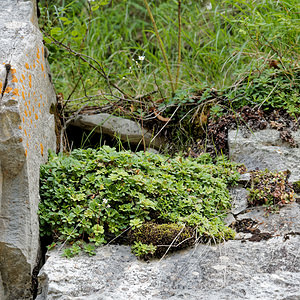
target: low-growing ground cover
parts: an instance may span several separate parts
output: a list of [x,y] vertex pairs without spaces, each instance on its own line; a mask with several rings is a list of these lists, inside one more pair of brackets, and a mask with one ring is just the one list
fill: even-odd
[[[206,240],[223,241],[234,237],[234,231],[223,224],[223,219],[231,208],[229,192],[226,186],[234,184],[238,178],[237,165],[229,162],[223,157],[217,157],[214,164],[212,159],[207,153],[194,159],[179,156],[172,158],[166,156],[142,152],[134,153],[127,151],[118,152],[113,148],[106,146],[99,149],[76,149],[69,155],[51,155],[48,163],[41,168],[41,185],[40,189],[41,199],[39,211],[41,230],[41,236],[51,236],[54,242],[73,244],[72,248],[66,249],[66,255],[71,256],[75,254],[83,247],[87,252],[92,253],[92,245],[100,245],[105,244],[120,235],[126,241],[126,234],[129,233],[128,241],[134,244],[133,249],[137,255],[144,257],[150,253],[157,256],[164,255],[159,245],[164,246],[165,252],[169,248],[173,249],[180,245],[185,247],[198,240]],[[83,242],[93,243],[87,245]]]

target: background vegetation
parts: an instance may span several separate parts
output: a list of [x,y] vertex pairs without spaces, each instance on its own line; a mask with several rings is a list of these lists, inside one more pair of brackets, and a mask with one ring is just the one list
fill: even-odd
[[[188,101],[197,105],[208,99],[211,89],[225,92],[229,99],[234,98],[240,82],[244,82],[240,96],[246,92],[249,97],[240,98],[242,105],[254,103],[270,103],[272,93],[277,92],[287,103],[290,98],[294,110],[299,111],[299,100],[295,100],[299,93],[299,89],[293,91],[293,97],[285,96],[286,90],[281,91],[281,81],[277,85],[276,77],[270,88],[263,87],[278,70],[282,72],[287,82],[293,85],[299,77],[299,69],[297,64],[299,57],[299,2],[294,0],[278,1],[251,1],[237,0],[215,1],[181,1],[181,27],[178,21],[178,1],[149,1],[150,8],[155,20],[167,56],[173,82],[176,89],[172,90],[166,64],[163,58],[153,26],[143,0],[89,1],[73,1],[67,0],[53,1],[41,0],[40,6],[41,14],[40,23],[45,32],[45,40],[50,52],[49,58],[57,91],[63,94],[65,108],[70,111],[77,109],[87,104],[101,106],[107,105],[116,113],[147,120],[156,117],[152,108],[156,108],[158,113],[170,116],[178,105],[186,105]],[[256,89],[256,82],[252,82],[252,78],[263,76],[257,95],[251,90]],[[191,96],[196,91],[202,91],[208,89],[201,99],[193,100]],[[175,84],[178,62],[180,69],[178,84]],[[187,119],[192,117],[192,112],[188,113],[191,107],[186,106]],[[141,96],[153,93],[150,97]],[[178,36],[180,32],[181,47]],[[179,52],[182,58],[178,61]]]

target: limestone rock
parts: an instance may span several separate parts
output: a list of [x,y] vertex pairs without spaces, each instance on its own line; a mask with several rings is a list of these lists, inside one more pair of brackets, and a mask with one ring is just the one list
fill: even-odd
[[279,235],[283,236],[292,232],[300,234],[300,206],[297,202],[293,202],[286,205],[281,208],[278,213],[268,213],[260,207],[255,207],[251,208],[246,212],[238,215],[236,218],[238,221],[246,219],[251,219],[255,221],[257,225],[254,227],[263,232],[271,233],[273,235]]
[[240,186],[232,188],[229,190],[232,200],[232,206],[231,213],[234,215],[236,215],[242,212],[247,209],[248,205],[248,196],[249,192],[244,188]]
[[56,251],[50,253],[50,257],[40,273],[40,284],[46,294],[38,296],[37,300],[73,300],[78,299],[93,300],[104,299],[132,300],[149,299],[153,300],[170,299],[174,300],[183,299],[193,300],[240,299],[298,299],[300,295],[300,262],[295,257],[300,245],[300,236],[292,236],[284,242],[281,236],[257,243],[251,242],[229,241],[224,244],[215,246],[199,245],[193,249],[172,255],[163,261],[153,261],[149,263],[138,261],[127,246],[108,246],[98,249],[96,256],[90,257],[84,255],[71,259],[61,258],[60,254]]
[[36,264],[39,253],[39,229],[37,212],[39,199],[39,166],[46,161],[48,149],[55,149],[54,117],[48,112],[57,99],[49,77],[42,35],[37,26],[36,9],[36,1],[8,0],[2,0],[0,14],[0,153],[0,298],[17,300],[30,298],[31,278],[32,271]]
[[250,183],[251,178],[251,174],[249,173],[243,173],[245,174],[241,174],[239,179],[238,182],[240,184],[244,186],[245,186]]
[[[130,299],[134,300],[147,299],[155,300],[168,299],[208,300],[231,299],[243,300],[262,299],[266,300],[279,299],[300,299],[300,261],[298,255],[300,244],[300,206],[296,203],[291,203],[282,208],[279,213],[266,216],[264,208],[260,207],[248,213],[240,214],[237,219],[250,218],[259,220],[259,228],[272,234],[271,238],[256,243],[249,240],[233,240],[217,245],[210,245],[198,244],[193,248],[167,256],[163,261],[155,260],[147,263],[140,261],[131,253],[129,246],[110,245],[98,248],[95,256],[91,257],[83,254],[71,259],[63,258],[59,250],[53,250],[48,253],[49,257],[39,274],[39,294],[36,300],[73,300],[77,299],[94,300],[109,300],[113,299],[124,300]],[[248,233],[249,238],[253,234]]]
[[291,133],[298,148],[293,148],[287,143],[282,141],[280,137],[280,132],[274,129],[267,129],[259,131],[245,134],[244,130],[230,130],[228,134],[229,155],[231,159],[237,162],[245,164],[249,171],[258,168],[262,170],[267,168],[271,171],[283,171],[287,169],[291,171],[290,181],[293,182],[300,179],[300,170],[299,166],[300,158],[300,130]]
[[144,140],[147,147],[152,147],[158,149],[165,145],[165,141],[161,137],[157,137],[152,141],[154,135],[152,132],[142,128],[139,124],[131,120],[126,119],[119,117],[114,116],[106,113],[99,113],[101,114],[87,115],[80,115],[76,117],[72,123],[72,125],[88,130],[96,132],[102,134],[106,134],[112,137],[116,135],[123,141],[132,144],[136,145],[140,144],[142,147]]

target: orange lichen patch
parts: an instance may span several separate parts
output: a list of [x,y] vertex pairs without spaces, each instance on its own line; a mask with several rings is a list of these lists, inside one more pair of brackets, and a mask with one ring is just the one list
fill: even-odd
[[42,99],[42,94],[40,94],[40,98]]
[[30,67],[28,63],[25,64],[26,69],[29,69]]
[[38,116],[35,112],[35,119],[38,120]]
[[22,126],[20,124],[18,128],[21,130],[22,128]]
[[34,126],[36,129],[36,124]]
[[34,98],[34,101],[37,102],[38,101],[37,98]]
[[38,104],[39,109],[41,104],[39,103],[38,103]]
[[16,69],[11,69],[11,73],[14,74],[16,73]]
[[40,64],[40,61],[38,60],[36,60],[37,64]]
[[25,155],[27,158],[27,149],[25,149]]
[[30,132],[28,135],[29,139],[30,137]]
[[0,91],[2,91],[2,82],[0,82]]
[[44,102],[43,105],[42,103],[43,107],[45,106]]
[[10,97],[14,100],[16,100],[16,98],[14,97]]
[[44,72],[44,78],[46,78],[46,74]]
[[27,110],[25,108],[24,112],[26,117],[28,116]]
[[44,48],[42,46],[41,49],[42,55],[44,55]]
[[35,62],[33,65],[34,70],[36,67]]
[[23,81],[24,80],[20,79],[20,82],[23,83]]
[[28,149],[29,147],[28,141],[27,140],[26,145]]
[[13,82],[17,83],[18,81],[17,77],[14,75],[12,77],[12,82]]
[[32,85],[32,77],[33,76],[29,75],[29,86],[31,89]]
[[39,50],[38,50],[37,54],[37,58],[40,59]]
[[[28,92],[28,97],[30,97],[30,92]],[[30,105],[30,100],[29,103]]]
[[22,97],[24,101],[25,99],[25,95],[23,90],[22,92]]
[[44,71],[44,65],[42,63],[41,66],[42,71]]
[[31,125],[33,122],[31,118],[30,121]]
[[7,87],[5,90],[5,93],[9,93],[13,90],[12,89],[11,87]]
[[19,142],[22,142],[24,140],[21,138],[19,138]]
[[22,122],[25,123],[25,117],[23,115]]
[[28,106],[28,104],[26,100],[24,104],[27,108]]
[[27,132],[25,128],[24,131],[24,133],[27,137]]
[[33,114],[35,109],[33,105],[32,110]]
[[23,80],[25,80],[25,75],[23,73],[22,76]]
[[[30,99],[28,102],[29,106],[31,102],[30,103]],[[28,93],[28,97],[30,97],[30,93]]]
[[13,93],[13,95],[19,96],[19,90],[16,88],[15,88],[12,93]]
[[41,154],[43,157],[44,148],[42,142],[40,145],[41,150]]
[[30,118],[31,116],[31,111],[29,109],[29,113],[28,111]]
[[23,90],[25,90],[25,88],[23,84],[22,85]]

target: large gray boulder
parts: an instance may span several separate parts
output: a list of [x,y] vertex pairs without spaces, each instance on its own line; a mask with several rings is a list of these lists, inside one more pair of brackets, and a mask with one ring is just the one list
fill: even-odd
[[155,137],[154,133],[146,129],[141,127],[137,122],[119,117],[106,113],[101,113],[92,115],[85,114],[77,116],[72,123],[72,125],[79,127],[83,129],[95,132],[95,133],[106,134],[112,137],[118,136],[121,141],[130,143],[131,144],[144,146],[144,142],[147,148],[150,147],[158,149],[163,148],[166,143],[161,137]]
[[283,171],[287,169],[291,171],[290,181],[293,182],[300,180],[300,130],[292,132],[291,133],[297,147],[290,147],[292,146],[280,138],[280,132],[274,129],[267,129],[251,133],[242,129],[238,130],[229,130],[228,137],[229,155],[232,160],[242,163],[250,170],[258,168],[263,170],[267,168],[271,171]]
[[[97,249],[96,255],[92,257],[82,254],[71,259],[61,257],[62,249],[58,249],[48,252],[48,259],[39,274],[39,294],[36,300],[101,300],[109,300],[113,299],[124,300],[130,299],[134,300],[147,299],[155,300],[168,299],[176,300],[181,299],[193,300],[246,299],[260,299],[265,300],[282,299],[300,299],[300,261],[299,257],[300,237],[300,205],[294,202],[285,206],[276,214],[266,215],[264,208],[257,207],[238,215],[232,225],[236,226],[238,231],[247,231],[247,234],[236,236],[241,240],[233,240],[217,245],[208,245],[198,244],[194,248],[173,254],[160,261],[143,262],[138,260],[130,251],[129,246],[108,245]],[[236,225],[244,222],[244,228]]]
[[56,101],[55,93],[49,78],[48,69],[42,35],[37,26],[36,7],[36,1],[8,0],[1,0],[0,19],[0,154],[0,298],[16,300],[23,299],[31,299],[31,277],[33,269],[37,264],[39,257],[39,226],[37,212],[39,200],[39,166],[46,161],[48,149],[55,149],[54,116],[50,114],[50,108]]
[[36,300],[80,300],[109,300],[113,299],[124,300],[137,300],[148,299],[155,300],[170,299],[174,300],[183,299],[191,300],[250,299],[300,299],[300,261],[297,257],[300,244],[300,235],[291,235],[286,239],[280,236],[258,242],[233,240],[217,246],[198,245],[193,249],[174,254],[161,261],[154,261],[147,263],[139,261],[131,254],[128,246],[106,246],[97,250],[96,256],[92,257],[81,255],[72,259],[62,258],[57,250],[49,253],[50,257],[39,275],[41,293]]

